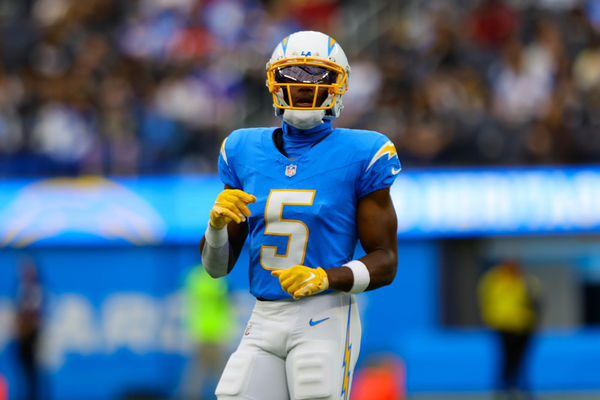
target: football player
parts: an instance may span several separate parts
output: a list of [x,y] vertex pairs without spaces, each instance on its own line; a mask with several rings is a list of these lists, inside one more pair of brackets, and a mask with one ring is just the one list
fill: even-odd
[[[220,176],[225,185],[210,213],[209,225],[200,245],[204,267],[215,278],[225,276],[234,265],[246,241],[249,247],[250,291],[257,300],[237,350],[230,357],[215,391],[219,400],[242,399],[280,400],[285,399],[348,399],[354,368],[360,349],[361,328],[355,294],[390,284],[395,276],[397,261],[397,219],[388,190],[401,168],[394,145],[383,135],[373,131],[333,128],[332,123],[342,112],[342,96],[347,89],[350,69],[344,52],[336,40],[320,32],[301,31],[284,38],[277,46],[267,64],[267,85],[272,96],[276,115],[283,119],[282,127],[240,129],[231,133],[222,144],[218,164]],[[367,255],[352,260],[358,239]]]

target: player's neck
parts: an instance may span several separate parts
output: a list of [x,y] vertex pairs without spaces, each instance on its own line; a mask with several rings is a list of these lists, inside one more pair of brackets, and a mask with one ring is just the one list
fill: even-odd
[[319,138],[330,133],[332,130],[332,122],[329,120],[324,120],[323,123],[313,128],[305,130],[297,128],[288,124],[284,120],[282,127],[285,137],[299,137],[308,139],[309,138]]
[[294,127],[284,122],[282,127],[283,133],[282,137],[283,147],[287,156],[293,160],[307,152],[310,148],[314,146],[326,137],[332,132],[332,126],[331,121],[324,121],[320,126],[306,130],[302,130]]

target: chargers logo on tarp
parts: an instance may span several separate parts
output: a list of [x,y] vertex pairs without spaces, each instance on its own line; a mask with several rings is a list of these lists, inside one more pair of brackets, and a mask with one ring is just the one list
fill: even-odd
[[21,189],[13,200],[0,211],[0,246],[23,247],[42,240],[62,235],[82,236],[86,234],[100,237],[109,240],[121,239],[137,245],[158,243],[164,236],[166,230],[164,221],[151,205],[135,193],[118,183],[99,177],[82,177],[78,178],[55,178],[36,182]]

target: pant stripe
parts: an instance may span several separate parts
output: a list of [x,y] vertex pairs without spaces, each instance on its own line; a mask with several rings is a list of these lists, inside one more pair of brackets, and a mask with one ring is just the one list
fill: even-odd
[[349,299],[347,327],[345,343],[345,349],[343,363],[344,372],[342,385],[341,396],[344,400],[348,400],[349,390],[350,375],[351,371],[350,366],[352,344],[350,342],[350,328],[351,314],[352,296],[350,296]]

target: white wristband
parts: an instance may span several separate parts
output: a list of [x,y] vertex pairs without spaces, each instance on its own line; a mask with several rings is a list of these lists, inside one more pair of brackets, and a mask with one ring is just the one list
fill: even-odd
[[209,223],[205,233],[205,237],[206,241],[212,247],[218,248],[223,246],[227,243],[228,239],[228,234],[227,227],[221,228],[223,229],[218,230],[212,227]]
[[353,274],[354,280],[353,285],[349,292],[355,294],[363,292],[366,290],[370,282],[370,274],[365,264],[358,260],[353,260],[343,265],[351,269]]

